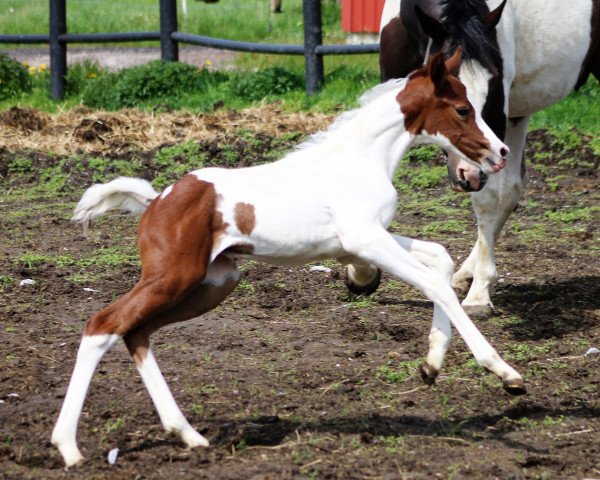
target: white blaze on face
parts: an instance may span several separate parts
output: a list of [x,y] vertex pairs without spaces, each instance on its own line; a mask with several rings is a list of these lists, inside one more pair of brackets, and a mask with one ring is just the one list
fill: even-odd
[[[467,91],[467,97],[474,109],[476,114],[476,123],[490,144],[492,153],[498,158],[492,159],[503,166],[501,159],[505,158],[509,150],[507,146],[500,140],[483,119],[481,115],[482,110],[486,102],[489,91],[489,82],[493,75],[477,62],[471,61],[465,61],[461,64],[459,77],[465,86]],[[489,165],[481,165],[485,173],[493,173],[497,170]]]

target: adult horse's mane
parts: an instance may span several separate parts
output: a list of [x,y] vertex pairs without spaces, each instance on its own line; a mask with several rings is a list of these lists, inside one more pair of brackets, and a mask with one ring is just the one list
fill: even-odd
[[446,54],[452,54],[458,47],[462,48],[462,60],[474,60],[490,71],[495,71],[500,55],[497,45],[490,39],[488,28],[484,23],[484,19],[489,12],[489,8],[484,0],[442,0],[441,23],[451,39],[451,50]]

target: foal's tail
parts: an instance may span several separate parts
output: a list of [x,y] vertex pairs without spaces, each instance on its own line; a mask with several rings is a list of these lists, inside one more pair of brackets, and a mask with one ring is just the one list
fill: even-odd
[[84,233],[86,233],[91,220],[103,214],[107,211],[116,208],[121,208],[130,213],[143,213],[149,205],[159,194],[151,185],[148,181],[138,178],[120,177],[105,184],[97,184],[90,187],[84,192],[75,209],[72,221],[82,224]]

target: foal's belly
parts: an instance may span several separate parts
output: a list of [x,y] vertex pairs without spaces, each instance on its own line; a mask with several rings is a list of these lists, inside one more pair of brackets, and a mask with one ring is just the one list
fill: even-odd
[[534,113],[560,100],[569,94],[578,80],[582,64],[590,46],[592,0],[565,1],[561,0],[514,0],[515,14],[515,78],[511,88],[509,100],[509,117],[519,117]]

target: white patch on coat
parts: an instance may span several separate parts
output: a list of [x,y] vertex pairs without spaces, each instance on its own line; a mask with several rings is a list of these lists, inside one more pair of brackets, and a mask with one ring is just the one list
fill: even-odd
[[169,185],[162,193],[160,198],[163,199],[169,195],[173,189],[173,185]]
[[398,16],[400,11],[400,0],[386,0],[382,13],[380,25],[379,32],[394,18]]
[[520,117],[534,113],[558,101],[568,95],[577,82],[583,61],[589,49],[591,37],[592,0],[581,0],[574,2],[559,0],[527,1],[522,0],[513,0],[514,17],[515,65],[516,74],[511,88],[509,110],[510,117]]

